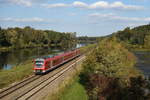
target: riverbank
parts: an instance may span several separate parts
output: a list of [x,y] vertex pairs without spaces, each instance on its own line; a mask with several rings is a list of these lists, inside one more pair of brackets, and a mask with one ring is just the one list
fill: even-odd
[[[111,99],[115,100],[126,99],[126,100],[133,99],[137,100],[137,97],[142,98],[141,100],[144,98],[148,98],[149,95],[145,95],[143,90],[148,88],[149,90],[148,85],[142,85],[144,84],[142,83],[147,84],[147,83],[144,78],[140,71],[135,67],[136,63],[136,57],[123,46],[114,39],[107,39],[102,41],[98,44],[96,48],[95,48],[88,54],[86,59],[83,65],[84,69],[80,76],[81,76],[82,83],[86,90],[90,100],[100,100]],[[139,94],[142,93],[144,94]]]
[[150,49],[146,48],[132,48],[128,49],[132,52],[137,51],[144,51],[142,52],[146,51],[144,52],[150,52]]
[[150,48],[148,47],[146,47],[142,45],[135,45],[129,44],[125,42],[120,42],[122,45],[130,51],[150,51]]
[[32,48],[38,48],[51,47],[51,48],[56,47],[61,47],[61,44],[53,44],[49,45],[39,45],[29,46],[25,46],[20,48],[8,47],[0,47],[0,52],[7,52],[12,50],[16,50],[27,49],[32,49],[30,48],[34,49]]
[[0,52],[6,52],[12,50],[12,47],[0,47]]
[[20,49],[15,49],[10,48],[8,49],[10,50],[5,50],[9,48],[4,48],[3,47],[3,52],[0,52],[0,70],[8,70],[12,68],[12,67],[17,65],[25,61],[30,59],[34,59],[34,58],[48,55],[52,55],[58,53],[65,52],[63,51],[71,50],[73,48],[77,48],[82,46],[85,44],[75,44],[74,46],[72,45],[73,46],[66,48],[67,47],[63,47],[59,44],[58,44],[59,46],[52,45],[50,48],[48,45],[39,46],[30,48]]
[[33,68],[32,61],[30,60],[28,60],[19,65],[12,68],[13,69],[7,70],[1,70],[0,73],[0,89],[6,87],[11,84],[15,82],[17,82],[23,80],[23,79],[28,77],[33,74],[32,66]]

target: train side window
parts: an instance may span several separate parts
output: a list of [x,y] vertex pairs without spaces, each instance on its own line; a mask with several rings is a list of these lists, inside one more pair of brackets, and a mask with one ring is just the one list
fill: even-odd
[[45,65],[48,66],[48,62],[46,62]]

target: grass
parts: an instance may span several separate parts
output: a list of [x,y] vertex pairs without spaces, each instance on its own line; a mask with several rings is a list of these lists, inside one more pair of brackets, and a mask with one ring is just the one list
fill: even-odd
[[75,76],[77,78],[69,78],[65,80],[65,83],[62,83],[59,88],[59,91],[53,94],[51,94],[46,97],[42,100],[88,100],[88,96],[85,89],[84,90],[83,84],[82,86],[79,82],[79,77]]
[[30,76],[33,72],[32,67],[33,66],[31,60],[27,60],[29,61],[26,61],[20,65],[16,66],[9,70],[4,70],[0,71],[0,88],[2,88],[8,86],[8,85],[13,83],[16,82],[17,82],[25,78]]
[[0,52],[4,52],[9,51],[13,48],[11,47],[0,47]]
[[59,95],[59,100],[88,100],[88,95],[87,97],[86,91],[82,85],[80,84],[78,79],[75,79],[75,81],[73,81],[73,83],[66,87],[60,96]]
[[51,94],[51,93],[47,96],[44,98],[42,99],[45,100],[88,100],[88,96],[84,87],[79,81],[80,81],[80,79],[79,75],[81,71],[83,68],[80,64],[78,67],[79,68],[75,70],[77,71],[73,71],[72,74],[68,75],[70,76],[65,77],[65,78],[58,87],[57,91]]
[[131,49],[131,51],[138,51],[141,52],[139,51],[144,52],[150,52],[150,49]]

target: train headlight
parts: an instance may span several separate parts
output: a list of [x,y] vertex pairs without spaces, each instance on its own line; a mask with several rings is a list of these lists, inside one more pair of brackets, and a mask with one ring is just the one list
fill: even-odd
[[45,71],[46,70],[43,70],[43,74]]

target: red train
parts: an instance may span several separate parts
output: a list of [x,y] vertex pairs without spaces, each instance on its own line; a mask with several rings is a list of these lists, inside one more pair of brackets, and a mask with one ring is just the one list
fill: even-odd
[[80,50],[78,49],[70,51],[69,52],[63,53],[59,55],[53,56],[47,56],[35,59],[34,62],[34,70],[35,74],[40,74],[45,73],[51,70],[64,63],[80,55]]

